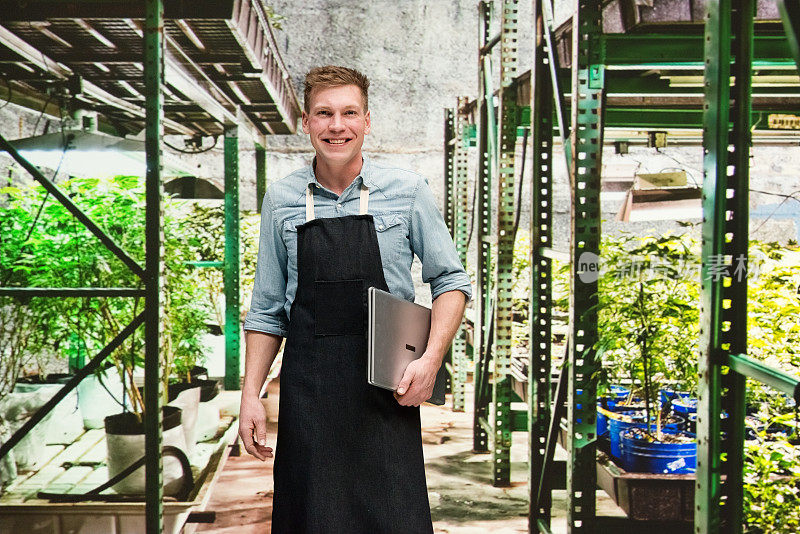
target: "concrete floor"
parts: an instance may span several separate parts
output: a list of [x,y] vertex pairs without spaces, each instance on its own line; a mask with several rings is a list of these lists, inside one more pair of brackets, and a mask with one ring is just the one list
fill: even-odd
[[[528,489],[527,484],[527,433],[514,433],[511,454],[511,486],[506,488],[492,487],[491,454],[472,454],[472,415],[468,408],[472,406],[471,384],[468,384],[467,413],[453,413],[448,405],[441,407],[425,405],[422,409],[422,430],[427,480],[434,527],[437,534],[506,534],[527,532]],[[272,502],[272,462],[262,463],[251,457],[242,449],[242,456],[229,459],[214,490],[207,509],[216,511],[216,523],[201,526],[196,531],[217,534],[261,534],[269,532]],[[554,495],[553,532],[566,532],[565,491],[555,491]],[[269,443],[275,444],[278,389],[271,385],[269,399],[265,402],[269,420]],[[622,511],[600,490],[598,494],[598,513],[605,515],[622,515]]]

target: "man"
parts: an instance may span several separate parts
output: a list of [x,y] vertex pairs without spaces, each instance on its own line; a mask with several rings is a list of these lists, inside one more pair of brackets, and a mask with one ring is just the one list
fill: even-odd
[[[273,533],[432,533],[420,434],[419,405],[431,397],[437,371],[462,318],[466,300],[471,296],[470,284],[425,179],[412,172],[375,165],[361,153],[364,136],[370,132],[367,78],[349,68],[327,66],[311,70],[306,77],[302,126],[317,154],[312,164],[269,186],[263,202],[260,245],[251,309],[246,320],[246,366],[240,413],[240,436],[248,452],[263,461],[273,453],[266,443],[265,414],[258,396],[283,338],[287,339],[282,361],[278,431],[274,472]],[[395,393],[369,385],[366,376],[366,289],[373,286],[413,301],[414,290],[410,269],[414,253],[421,259],[423,279],[431,284],[433,300],[430,339],[424,355],[409,365]]]

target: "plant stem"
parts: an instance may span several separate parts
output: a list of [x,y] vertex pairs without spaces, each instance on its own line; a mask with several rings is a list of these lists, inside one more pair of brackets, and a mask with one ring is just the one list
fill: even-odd
[[645,317],[644,296],[644,285],[640,280],[639,291],[639,311],[641,326],[640,338],[641,348],[641,354],[643,362],[644,386],[645,405],[646,417],[646,432],[650,435],[650,388],[649,357],[647,345],[647,338],[649,334],[648,328]]

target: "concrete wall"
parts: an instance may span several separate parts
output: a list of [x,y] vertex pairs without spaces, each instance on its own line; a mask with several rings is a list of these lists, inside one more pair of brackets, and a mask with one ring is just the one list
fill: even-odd
[[[443,108],[454,106],[458,95],[477,96],[477,2],[473,0],[376,0],[368,2],[343,2],[324,0],[295,1],[276,0],[271,2],[276,12],[286,17],[282,22],[284,30],[277,33],[277,41],[301,99],[304,74],[313,67],[330,64],[353,67],[366,74],[371,81],[370,98],[372,129],[365,142],[365,150],[381,162],[415,170],[427,176],[435,191],[441,191],[443,168],[442,154]],[[305,162],[311,155],[306,135],[272,137],[268,139],[270,180]]]

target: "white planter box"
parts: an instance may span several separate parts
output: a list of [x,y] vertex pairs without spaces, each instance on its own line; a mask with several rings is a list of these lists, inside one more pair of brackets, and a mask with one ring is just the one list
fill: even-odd
[[[60,467],[60,460],[58,455],[41,470],[25,481],[11,486],[5,494],[0,494],[0,534],[18,534],[25,532],[40,534],[140,534],[145,532],[145,502],[101,502],[55,503],[35,497],[38,491],[67,491],[84,492],[103,481],[95,481],[98,475],[108,478],[105,467],[96,469],[83,466],[74,466],[66,470]],[[195,487],[188,502],[164,502],[164,534],[179,534],[191,512],[204,510],[210,497],[210,493],[227,459],[230,444],[235,440],[238,428],[237,419],[226,417],[228,428],[217,441],[198,444],[198,448],[212,453],[206,467],[196,474]],[[95,444],[84,454],[75,458],[78,463],[104,452],[105,442],[95,440]],[[203,450],[197,450],[191,459],[196,460]],[[58,468],[62,472],[57,476],[51,476]],[[95,430],[97,436],[101,435],[103,431]]]

